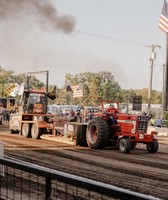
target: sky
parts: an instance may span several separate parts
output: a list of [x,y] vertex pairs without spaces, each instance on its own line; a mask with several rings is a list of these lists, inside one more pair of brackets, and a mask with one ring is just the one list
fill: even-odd
[[65,80],[66,73],[74,74],[88,72],[97,73],[101,71],[109,71],[114,75],[115,79],[123,89],[136,89],[149,88],[150,74],[150,59],[152,51],[151,45],[155,45],[156,58],[154,62],[153,69],[152,89],[162,92],[163,82],[163,64],[165,63],[166,41],[166,34],[158,28],[158,24],[164,0],[67,0],[0,0],[0,65],[6,70],[14,70],[15,74],[37,71],[49,70],[49,83],[58,85],[58,87],[62,87]]

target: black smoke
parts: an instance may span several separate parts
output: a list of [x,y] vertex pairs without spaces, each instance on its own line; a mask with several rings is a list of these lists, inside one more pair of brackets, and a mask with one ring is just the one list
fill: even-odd
[[46,31],[50,28],[54,29],[56,31],[61,31],[65,33],[72,33],[75,27],[75,20],[73,16],[72,15],[60,14],[59,13],[55,5],[53,0],[0,0],[0,20],[6,20],[9,18],[13,17],[17,17],[21,19],[26,20],[26,19],[31,21],[37,22],[44,28],[46,25]]

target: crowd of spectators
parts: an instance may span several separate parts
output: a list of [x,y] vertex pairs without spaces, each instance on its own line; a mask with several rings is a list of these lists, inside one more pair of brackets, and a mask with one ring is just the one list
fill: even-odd
[[11,109],[7,109],[5,105],[2,103],[0,103],[0,116],[1,122],[6,123],[4,122],[9,122],[10,118],[10,114],[16,112],[17,109],[12,105],[10,103],[9,108]]
[[2,118],[2,122],[9,122],[10,118],[10,113],[5,107],[1,106],[0,109],[0,114]]
[[59,115],[60,116],[66,116],[72,118],[76,119],[75,120],[75,121],[80,122],[84,122],[84,123],[88,121],[91,117],[91,116],[94,111],[93,107],[92,109],[86,107],[80,106],[79,106],[75,109],[72,108],[68,110],[60,110]]
[[157,114],[156,116],[151,116],[150,123],[151,126],[155,126],[161,128],[163,124],[164,120],[161,114]]

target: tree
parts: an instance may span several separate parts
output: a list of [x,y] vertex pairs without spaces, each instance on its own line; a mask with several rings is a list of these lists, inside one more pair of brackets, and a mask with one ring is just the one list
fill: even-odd
[[6,97],[7,96],[5,92],[5,87],[11,80],[12,74],[13,76],[14,71],[12,70],[7,71],[0,66],[0,84],[1,98],[4,97]]
[[[84,94],[82,101],[84,105],[89,105],[87,104],[94,106],[98,106],[100,102],[100,99],[113,100],[120,100],[122,99],[122,95],[121,88],[118,83],[114,80],[114,76],[110,73],[112,72],[104,71],[100,71],[102,72],[95,73],[87,72],[73,75],[71,74],[67,74],[66,77],[66,82],[67,82],[71,85],[83,84]],[[74,99],[75,104],[79,104],[81,100],[81,99]]]
[[[64,104],[74,104],[76,105],[83,104],[83,106],[98,106],[101,99],[118,101],[125,103],[129,100],[131,102],[133,96],[138,95],[142,96],[142,102],[147,104],[148,100],[148,88],[138,89],[132,89],[126,90],[122,89],[112,73],[108,71],[101,71],[96,73],[88,72],[72,74],[68,73],[66,75],[64,84],[62,88],[58,88],[57,93],[58,91],[57,99],[53,101],[49,101],[49,103]],[[7,71],[0,66],[0,93],[1,97],[7,97],[7,94],[5,92],[5,88],[8,84],[12,83],[16,83],[20,85],[21,83],[25,83],[25,87],[27,83],[27,75],[24,73],[20,73],[17,76],[13,70]],[[73,98],[73,91],[67,91],[65,87],[69,86],[77,85],[82,83],[83,87],[83,98]],[[162,93],[152,89],[152,98],[151,103],[156,104],[161,104],[162,100]],[[34,76],[31,76],[31,89],[40,89],[44,84]],[[49,85],[49,92],[53,89],[55,85]]]

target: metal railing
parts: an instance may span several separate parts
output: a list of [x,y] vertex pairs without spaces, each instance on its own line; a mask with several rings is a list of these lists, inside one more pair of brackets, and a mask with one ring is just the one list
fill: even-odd
[[115,199],[124,199],[128,200],[130,199],[143,200],[147,199],[153,200],[159,199],[151,196],[138,193],[123,189],[110,185],[77,176],[43,167],[29,163],[18,161],[20,160],[14,160],[7,158],[0,158],[0,165],[5,167],[1,168],[5,171],[0,173],[0,199],[3,200],[11,199],[24,200],[28,199],[29,200],[86,200],[84,199],[91,200],[98,199],[102,200]]

